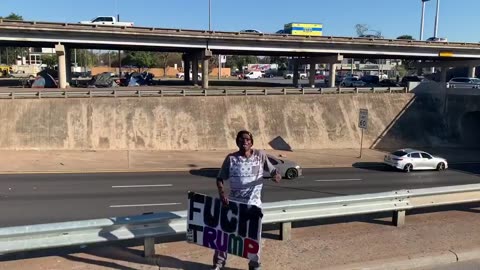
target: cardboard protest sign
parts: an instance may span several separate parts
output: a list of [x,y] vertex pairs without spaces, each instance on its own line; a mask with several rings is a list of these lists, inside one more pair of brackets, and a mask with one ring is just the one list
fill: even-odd
[[201,194],[189,192],[188,197],[187,230],[187,241],[202,246],[246,258],[251,259],[255,258],[260,251],[262,212],[259,207],[238,202],[230,201],[228,206],[223,206],[221,202],[218,198],[214,198]]

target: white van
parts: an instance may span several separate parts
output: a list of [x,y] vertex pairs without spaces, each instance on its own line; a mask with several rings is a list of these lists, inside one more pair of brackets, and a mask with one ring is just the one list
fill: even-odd
[[245,79],[257,79],[262,78],[262,72],[260,71],[253,71],[249,72],[249,73],[245,75]]

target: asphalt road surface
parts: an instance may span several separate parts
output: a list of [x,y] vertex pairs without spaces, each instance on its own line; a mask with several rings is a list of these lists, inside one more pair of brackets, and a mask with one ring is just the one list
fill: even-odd
[[[185,172],[144,173],[73,174],[52,174],[0,175],[0,227],[67,221],[130,215],[138,215],[144,213],[178,210],[186,210],[187,192],[192,191],[216,196],[215,176],[218,169],[204,169]],[[266,202],[371,193],[393,190],[480,183],[480,162],[471,164],[458,164],[443,172],[429,171],[406,173],[392,170],[382,165],[364,168],[304,169],[304,177],[294,180],[284,180],[279,185],[266,179],[263,200]]]

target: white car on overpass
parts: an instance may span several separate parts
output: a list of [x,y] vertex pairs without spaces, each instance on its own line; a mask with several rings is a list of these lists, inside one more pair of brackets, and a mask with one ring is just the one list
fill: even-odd
[[408,172],[415,170],[436,170],[440,171],[444,170],[448,168],[448,164],[447,160],[441,157],[435,156],[423,151],[412,149],[406,148],[408,149],[401,149],[393,152],[384,156],[384,163],[394,168]]

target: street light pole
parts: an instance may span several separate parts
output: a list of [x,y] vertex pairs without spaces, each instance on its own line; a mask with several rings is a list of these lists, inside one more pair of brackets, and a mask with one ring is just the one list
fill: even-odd
[[436,39],[438,36],[438,26],[439,18],[440,4],[440,0],[437,0],[437,4],[436,13],[435,21],[434,36]]
[[208,13],[209,11],[208,15],[209,13],[208,17],[209,15],[209,31],[211,31],[211,0],[209,0],[208,4],[209,3],[208,7],[209,9]]
[[422,9],[421,20],[420,35],[419,39],[420,41],[423,40],[424,30],[424,22],[425,10],[426,2],[431,1],[429,0],[421,0],[422,2]]

